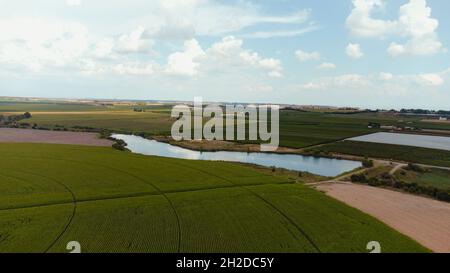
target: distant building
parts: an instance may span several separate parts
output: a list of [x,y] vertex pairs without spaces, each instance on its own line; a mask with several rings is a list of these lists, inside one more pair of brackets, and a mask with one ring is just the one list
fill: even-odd
[[439,121],[446,121],[449,119],[446,117],[439,117]]

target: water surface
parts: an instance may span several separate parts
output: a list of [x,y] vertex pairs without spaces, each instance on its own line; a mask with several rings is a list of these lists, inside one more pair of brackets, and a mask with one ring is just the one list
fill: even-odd
[[318,158],[310,156],[283,154],[259,153],[231,152],[226,151],[214,152],[203,152],[195,151],[175,146],[165,143],[155,141],[136,136],[115,134],[111,137],[123,140],[128,144],[126,147],[134,153],[157,156],[182,159],[238,162],[255,164],[268,167],[274,166],[278,168],[284,168],[290,170],[308,172],[324,176],[336,176],[342,173],[361,167],[361,163],[357,161],[343,160],[324,158]]

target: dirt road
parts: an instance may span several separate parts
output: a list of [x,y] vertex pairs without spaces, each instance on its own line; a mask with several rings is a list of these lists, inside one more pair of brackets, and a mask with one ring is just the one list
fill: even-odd
[[377,218],[398,231],[410,237],[435,252],[450,252],[450,203],[441,202],[426,198],[384,189],[348,183],[328,183],[315,186],[320,190],[326,192],[328,195]]

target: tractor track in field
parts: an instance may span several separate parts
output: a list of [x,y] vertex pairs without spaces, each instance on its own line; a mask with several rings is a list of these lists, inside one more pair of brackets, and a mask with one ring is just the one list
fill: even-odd
[[[243,188],[262,201],[271,208],[284,218],[296,228],[305,238],[317,252],[321,253],[321,251],[317,245],[314,242],[300,226],[281,210],[273,204],[257,193],[248,188],[248,187],[253,185],[237,185],[232,181],[228,179],[212,173],[205,171],[204,170],[192,167],[189,167],[190,168],[226,181],[231,184],[235,187],[238,187]],[[186,167],[188,167],[188,166],[181,164],[177,164]],[[263,185],[265,184],[260,184]]]
[[[280,209],[257,193],[248,188],[250,186],[257,186],[255,185],[238,185],[228,179],[213,173],[198,168],[178,163],[164,162],[168,164],[179,167],[182,166],[186,168],[195,170],[200,172],[220,179],[229,183],[231,187],[225,187],[207,188],[201,190],[210,190],[214,189],[235,187],[244,189],[259,199],[294,226],[298,231],[310,244],[317,252],[321,252],[317,245],[314,242],[301,227]],[[178,241],[177,252],[180,253],[181,249],[181,244],[182,238],[180,218],[172,201],[166,194],[176,193],[178,192],[164,192],[158,187],[152,183],[144,180],[140,177],[126,171],[99,164],[88,163],[86,162],[74,160],[58,158],[46,157],[33,158],[27,157],[27,159],[35,159],[39,160],[46,159],[51,160],[71,162],[83,165],[96,166],[104,168],[130,176],[141,182],[150,186],[158,192],[154,194],[145,194],[139,196],[154,195],[160,195],[165,198],[172,210],[176,218],[178,230]],[[46,252],[59,240],[68,228],[74,216],[75,216],[77,199],[75,199],[75,206],[73,216],[70,220],[70,222],[54,243],[48,248]],[[59,181],[58,183],[63,186],[73,194],[72,197],[76,198],[72,191]],[[113,198],[108,199],[120,199],[125,198],[136,197],[138,196],[123,196],[125,197]],[[88,200],[85,202],[94,201],[99,201],[103,199],[96,200]],[[13,156],[16,158],[25,158],[18,156]],[[48,177],[43,176],[41,177],[49,179]],[[190,192],[189,190],[180,192]],[[59,204],[51,204],[55,206]],[[56,182],[56,180],[52,179],[51,180]]]
[[72,213],[69,219],[69,220],[63,229],[58,235],[54,241],[48,246],[44,252],[44,253],[48,253],[49,251],[59,240],[66,232],[71,224],[76,214],[77,206],[77,200],[76,196],[72,190],[66,185],[60,181],[43,175],[32,172],[19,170],[23,173],[43,178],[53,182],[64,188],[71,196],[72,200],[73,208]]
[[[106,196],[101,198],[81,199],[77,199],[77,204],[81,204],[85,203],[101,201],[118,200],[133,198],[137,198],[151,196],[161,196],[163,195],[156,192],[154,193],[143,193],[129,194],[114,196]],[[0,212],[3,211],[16,210],[34,208],[56,206],[70,204],[74,202],[70,201],[62,201],[60,202],[51,202],[21,206],[14,207],[0,208]],[[224,186],[204,188],[194,189],[190,189],[175,191],[165,191],[164,194],[171,194],[186,193],[207,191],[214,190],[224,189],[243,188],[244,186],[234,185],[224,185]],[[251,186],[274,185],[279,185],[294,184],[291,182],[284,183],[274,183],[245,185],[244,187]]]
[[[140,177],[126,171],[99,164],[92,163],[88,163],[81,161],[66,159],[59,158],[45,157],[35,158],[31,157],[27,157],[27,159],[36,159],[40,160],[45,159],[50,160],[63,161],[75,163],[83,165],[94,166],[105,168],[113,171],[125,174],[134,178],[139,181],[152,187],[157,191],[157,193],[165,198],[172,210],[176,218],[177,225],[178,229],[178,242],[177,253],[180,253],[181,243],[181,229],[180,218],[172,202],[168,197],[165,192],[161,191],[159,187],[158,187],[152,183],[145,180]],[[72,191],[59,181],[58,183],[63,186],[66,187],[75,199],[75,196]],[[57,238],[60,238],[68,227],[68,225],[63,233]],[[21,157],[15,156],[15,158],[25,158]],[[43,176],[41,177],[49,179],[48,177]],[[50,179],[56,182],[58,180]],[[75,200],[75,209],[76,207],[76,198]],[[74,216],[76,210],[74,210]],[[71,223],[73,216],[70,221]],[[50,249],[53,245],[48,248]],[[47,249],[46,253],[49,250]]]

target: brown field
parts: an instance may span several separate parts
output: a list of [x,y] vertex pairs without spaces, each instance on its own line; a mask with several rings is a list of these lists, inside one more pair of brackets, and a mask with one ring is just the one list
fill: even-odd
[[19,143],[36,143],[59,144],[84,145],[91,146],[111,146],[113,142],[109,140],[105,139],[100,139],[96,133],[71,132],[38,130],[5,128],[0,128],[0,142]]
[[446,124],[450,124],[450,120],[443,120],[429,119],[425,119],[423,120],[422,121],[422,122],[435,123]]
[[333,183],[331,184],[324,184],[317,186],[318,189],[343,202],[375,217],[402,233],[412,238],[426,247],[435,252],[439,252],[450,253],[450,204],[429,199],[422,197],[384,189],[348,183]]

